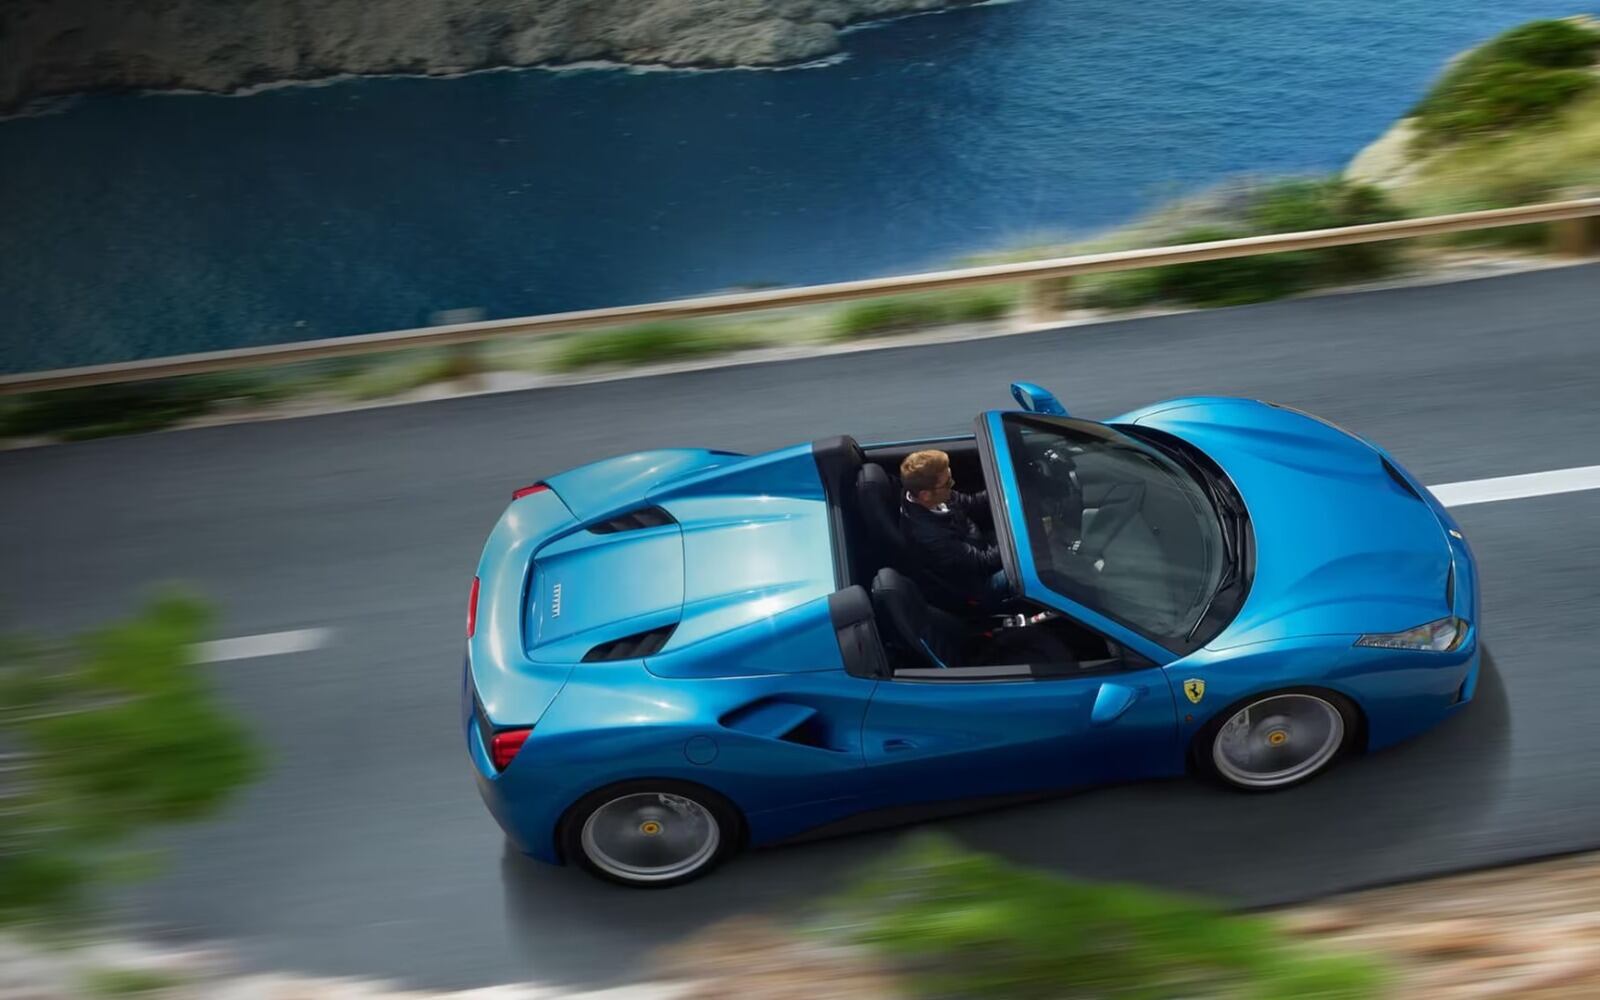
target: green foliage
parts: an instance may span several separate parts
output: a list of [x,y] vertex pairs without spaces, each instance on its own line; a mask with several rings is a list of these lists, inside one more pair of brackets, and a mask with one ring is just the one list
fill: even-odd
[[835,318],[835,335],[841,339],[888,335],[954,323],[992,321],[1002,317],[1013,307],[1015,292],[1010,290],[979,289],[966,291],[912,295],[870,300],[851,305],[839,311]]
[[72,440],[156,430],[211,411],[227,400],[265,402],[279,399],[293,391],[287,382],[258,374],[194,375],[172,379],[43,392],[21,397],[0,414],[0,436],[53,435]]
[[1570,20],[1535,21],[1513,28],[1465,57],[1444,74],[1412,112],[1418,119],[1419,136],[1424,145],[1435,145],[1548,120],[1560,109],[1596,86],[1596,78],[1588,69],[1600,48],[1600,33]]
[[171,992],[184,985],[184,980],[179,976],[159,970],[130,968],[96,970],[86,975],[84,983],[84,991],[88,996],[109,998],[138,997]]
[[0,649],[0,730],[9,767],[0,774],[0,885],[0,923],[78,910],[93,883],[115,876],[126,867],[120,844],[149,825],[205,817],[258,772],[258,762],[251,740],[238,722],[217,709],[191,650],[210,616],[197,600],[174,594],[153,600],[141,614],[60,645],[49,646],[12,639]]
[[[1111,274],[1086,283],[1082,300],[1088,305],[1109,308],[1126,308],[1167,300],[1201,306],[1224,306],[1266,301],[1309,288],[1377,277],[1394,271],[1399,253],[1392,244],[1378,243],[1276,254],[1248,256]],[[1251,191],[1229,224],[1195,226],[1159,240],[1174,245],[1217,241],[1269,234],[1347,227],[1402,218],[1402,213],[1376,188],[1335,178],[1278,181]]]
[[[1157,270],[1154,284],[1159,298],[1206,306],[1226,306],[1266,301],[1289,294],[1303,287],[1303,267],[1287,253],[1232,258],[1176,265]],[[1179,235],[1173,242],[1179,244],[1208,242],[1239,238],[1251,234],[1240,231],[1207,228],[1190,230]]]
[[551,367],[565,372],[593,366],[639,364],[686,358],[729,351],[755,345],[757,340],[744,331],[667,322],[662,322],[576,335],[566,340],[550,362]]
[[1317,954],[1293,945],[1266,920],[1232,915],[1209,903],[1128,886],[1083,883],[1016,868],[992,857],[965,852],[945,839],[923,835],[836,902],[839,913],[829,921],[856,941],[895,959],[925,995],[1060,1000],[1067,998],[1239,997],[1356,998],[1376,996],[1382,982],[1380,970],[1365,959]]
[[[1336,179],[1286,181],[1266,187],[1254,201],[1251,213],[1255,235],[1298,232],[1393,221],[1404,215],[1379,188]],[[1305,287],[1378,277],[1393,271],[1398,258],[1398,247],[1392,242],[1379,242],[1285,254],[1300,270],[1299,283]]]

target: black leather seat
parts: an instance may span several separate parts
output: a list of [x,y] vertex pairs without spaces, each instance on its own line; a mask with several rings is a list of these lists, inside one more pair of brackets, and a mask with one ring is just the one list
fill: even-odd
[[874,579],[871,594],[873,608],[883,642],[901,666],[948,668],[973,665],[1028,664],[1075,665],[1077,661],[1068,644],[1046,626],[1006,627],[992,633],[979,633],[960,619],[928,603],[916,583],[892,568],[881,569]]
[[965,650],[967,629],[959,619],[928,603],[914,582],[892,568],[885,567],[878,572],[873,582],[871,596],[874,612],[880,627],[880,635],[902,664],[946,668],[967,665]]

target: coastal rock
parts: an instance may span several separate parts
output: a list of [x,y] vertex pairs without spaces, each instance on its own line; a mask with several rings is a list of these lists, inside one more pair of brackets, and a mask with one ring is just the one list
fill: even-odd
[[185,89],[226,92],[264,83],[313,79],[341,74],[446,74],[493,67],[562,64],[594,60],[690,67],[769,66],[802,62],[837,52],[839,28],[855,22],[958,5],[968,0],[456,0],[123,0],[8,0],[0,6],[0,111],[12,110],[32,99],[98,89]]
[[1404,118],[1396,123],[1378,139],[1360,151],[1345,168],[1343,175],[1346,180],[1391,189],[1404,186],[1418,174],[1422,161],[1413,157],[1411,150],[1417,131],[1414,119]]

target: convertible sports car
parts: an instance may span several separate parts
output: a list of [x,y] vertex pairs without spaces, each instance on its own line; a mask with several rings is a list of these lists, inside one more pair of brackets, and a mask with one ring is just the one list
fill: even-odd
[[[515,845],[543,862],[572,862],[616,883],[672,886],[704,874],[736,849],[840,830],[931,809],[1195,771],[1239,790],[1281,789],[1317,775],[1346,752],[1382,748],[1420,733],[1471,701],[1478,676],[1477,578],[1472,554],[1448,510],[1379,447],[1287,405],[1205,396],[1158,403],[1103,423],[1073,418],[1042,388],[1021,382],[1011,388],[1022,410],[980,414],[973,436],[865,446],[845,436],[752,456],[697,448],[649,451],[592,463],[518,490],[489,537],[471,588],[461,720],[482,797]],[[947,452],[958,489],[986,492],[1011,597],[982,610],[950,591],[905,542],[898,515],[900,460],[927,447]]]

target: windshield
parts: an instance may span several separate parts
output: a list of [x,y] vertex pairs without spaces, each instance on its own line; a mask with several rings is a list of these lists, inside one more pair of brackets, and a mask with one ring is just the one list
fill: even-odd
[[1029,547],[1041,582],[1065,596],[1167,646],[1186,643],[1226,578],[1232,557],[1218,512],[1202,479],[1159,451],[1103,425],[1070,419],[1008,414],[1004,418],[1007,443],[1017,475],[1024,520],[1019,544]]

